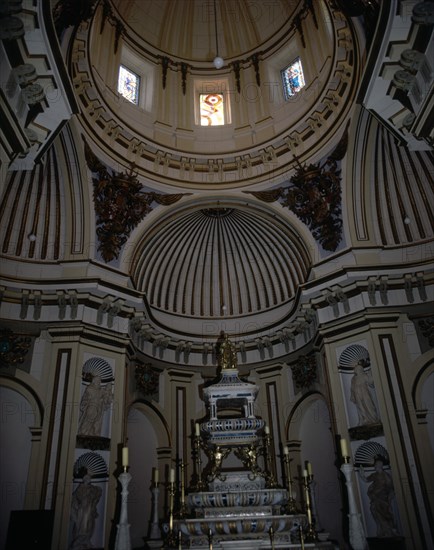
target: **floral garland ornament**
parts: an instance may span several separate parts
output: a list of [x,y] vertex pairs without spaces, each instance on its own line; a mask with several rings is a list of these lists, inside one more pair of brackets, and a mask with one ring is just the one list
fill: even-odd
[[317,366],[316,359],[314,355],[308,356],[300,356],[297,362],[291,365],[292,375],[294,381],[297,386],[301,388],[306,389],[310,387],[316,379],[317,370]]
[[27,336],[24,337],[19,335],[15,335],[10,329],[4,329],[0,331],[0,367],[9,367],[24,363],[25,356],[28,352],[31,344],[31,338]]
[[119,173],[111,172],[94,154],[85,141],[85,155],[87,164],[93,175],[94,193],[94,205],[97,218],[97,226],[96,231],[99,241],[98,250],[106,263],[118,258],[121,249],[128,239],[131,233],[135,228],[153,208],[154,203],[162,205],[170,205],[180,200],[183,194],[161,195],[154,192],[143,192],[141,184],[138,180],[132,166],[129,173]]
[[153,369],[151,364],[137,364],[135,368],[135,376],[137,389],[145,395],[151,395],[155,393],[158,388],[159,376],[157,372]]
[[348,141],[348,126],[339,143],[324,162],[302,166],[296,157],[297,168],[295,174],[289,181],[289,186],[268,191],[250,192],[257,198],[265,202],[273,202],[278,201],[293,212],[302,222],[308,226],[313,236],[322,246],[326,251],[335,251],[342,238],[341,199],[341,171],[338,167],[338,162],[342,160],[346,153]]

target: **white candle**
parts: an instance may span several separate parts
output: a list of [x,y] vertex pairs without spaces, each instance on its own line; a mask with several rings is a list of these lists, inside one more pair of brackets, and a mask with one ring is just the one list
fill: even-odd
[[308,460],[307,465],[307,471],[309,476],[312,476],[312,466],[310,462]]
[[196,436],[200,436],[200,427],[199,423],[195,423],[195,432]]
[[306,469],[303,469],[303,476],[305,479],[308,475],[308,473]]
[[154,468],[153,471],[153,482],[156,484],[158,484],[159,480],[159,472],[158,468]]
[[341,438],[340,441],[340,443],[341,453],[343,457],[348,457],[349,455],[347,443],[346,439]]
[[129,456],[128,451],[128,447],[123,447],[122,450],[122,465],[124,468],[128,467],[128,462]]
[[269,428],[266,424],[264,430],[264,431],[267,436],[270,432]]
[[284,455],[288,455],[289,453],[289,451],[288,446],[284,446],[283,453],[284,451]]
[[170,470],[169,477],[169,482],[172,483],[175,481],[175,471],[172,467]]

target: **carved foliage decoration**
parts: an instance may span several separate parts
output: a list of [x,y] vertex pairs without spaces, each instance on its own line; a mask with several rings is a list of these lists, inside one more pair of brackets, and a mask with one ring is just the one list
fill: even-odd
[[95,211],[97,215],[97,227],[96,231],[99,241],[98,249],[104,261],[109,262],[117,258],[122,247],[128,239],[132,231],[153,208],[153,203],[164,205],[169,205],[179,201],[183,194],[163,195],[152,192],[143,192],[142,187],[132,169],[129,173],[116,173],[108,170],[93,153],[85,141],[85,151],[86,161],[93,174]]
[[59,0],[55,5],[53,9],[53,18],[57,35],[60,37],[63,31],[70,26],[77,26],[83,21],[88,20],[92,17],[96,4],[96,0],[83,0],[79,2],[75,0]]
[[347,146],[348,136],[346,131],[343,137],[335,149],[323,163],[312,164],[302,166],[297,160],[298,166],[295,174],[290,180],[290,185],[266,192],[251,192],[254,196],[265,202],[272,202],[279,200],[282,205],[290,209],[304,223],[308,226],[314,237],[326,251],[336,251],[342,237],[341,200],[341,192],[340,171],[337,164],[345,155]]
[[155,393],[158,388],[159,376],[158,372],[153,369],[151,364],[136,364],[135,371],[135,376],[137,389],[145,395],[151,395]]
[[427,338],[430,346],[434,346],[434,317],[430,317],[419,321],[419,326],[421,330],[423,336]]
[[301,388],[309,388],[313,383],[316,379],[317,369],[316,359],[314,355],[308,356],[300,356],[297,362],[291,365],[292,375],[294,381],[297,386]]
[[0,367],[8,367],[15,366],[24,362],[25,357],[31,345],[31,338],[14,334],[10,329],[2,329],[0,332]]

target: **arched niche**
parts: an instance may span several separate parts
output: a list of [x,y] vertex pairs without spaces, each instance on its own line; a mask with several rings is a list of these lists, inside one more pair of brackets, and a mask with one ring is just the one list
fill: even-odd
[[432,352],[429,352],[418,359],[412,366],[412,371],[416,373],[412,388],[413,403],[415,410],[418,422],[420,426],[425,432],[426,437],[429,441],[431,447],[431,451],[434,455],[434,420],[432,412],[434,409],[434,358]]
[[[153,469],[158,467],[159,471],[160,481],[164,483],[167,474],[166,449],[170,449],[170,435],[166,421],[157,409],[149,403],[135,402],[129,409],[127,419],[127,431],[130,467],[129,471],[132,476],[132,481],[129,487],[129,518],[131,526],[131,538],[133,547],[143,547],[143,539],[149,536],[150,522],[152,518],[152,481]],[[160,484],[159,506],[160,512],[164,504],[164,492]]]
[[[317,392],[313,392],[303,397],[293,408],[286,425],[287,440],[290,451],[291,465],[291,472],[293,477],[300,477],[305,466],[305,461],[309,461],[312,465],[313,477],[312,491],[317,513],[317,520],[320,528],[330,533],[331,539],[337,539],[342,531],[341,518],[342,505],[338,471],[334,459],[336,455],[329,409],[326,401],[323,395]],[[297,495],[296,501],[300,502],[301,487],[295,484]],[[293,452],[298,449],[298,454]]]
[[[33,432],[40,432],[41,414],[40,405],[35,397],[27,388],[9,380],[1,379],[0,384],[1,418],[1,433],[0,437],[1,455],[0,487],[2,488],[2,504],[0,514],[0,548],[4,547],[7,534],[10,514],[11,510],[22,510],[26,508],[37,508],[40,502],[31,502],[30,493],[32,489],[28,484],[31,479],[29,473],[34,446],[39,444],[39,437],[33,438]],[[37,497],[33,490],[35,501]]]

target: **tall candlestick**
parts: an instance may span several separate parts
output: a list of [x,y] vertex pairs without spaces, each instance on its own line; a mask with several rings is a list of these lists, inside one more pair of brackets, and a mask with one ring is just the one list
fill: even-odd
[[124,465],[124,472],[121,473],[119,477],[119,481],[122,487],[121,496],[121,506],[119,523],[117,526],[117,530],[114,549],[116,550],[131,550],[130,525],[128,522],[128,511],[127,507],[128,501],[128,486],[132,478],[130,474],[126,470],[127,466]]
[[125,468],[127,468],[129,464],[128,463],[129,456],[128,447],[123,447],[122,450],[122,466]]
[[184,461],[181,461],[180,465],[181,477],[181,481],[180,479],[181,485],[181,504],[184,504],[185,502],[185,491],[184,472],[185,466],[183,462]]
[[152,522],[151,526],[150,539],[153,540],[160,539],[161,533],[159,524],[158,511],[158,499],[160,490],[157,482],[152,489],[153,499],[153,505]]
[[317,535],[313,523],[311,503],[310,482],[307,474],[307,470],[303,470],[303,482],[305,493],[305,498],[306,512],[308,523],[306,534],[306,541],[312,542],[317,540]]
[[289,452],[285,453],[285,449],[288,451],[288,447],[284,447],[284,461],[286,468],[286,476],[288,495],[288,500],[286,508],[287,509],[287,513],[292,514],[297,512],[297,509],[293,493],[292,487],[293,483],[291,475],[290,467],[290,463],[291,459],[289,457]]
[[349,463],[345,463],[341,465],[341,470],[345,477],[348,496],[348,504],[349,512],[348,516],[349,520],[349,537],[352,550],[366,550],[367,546],[367,542],[364,527],[358,507],[354,490],[352,477],[353,473],[353,466]]

